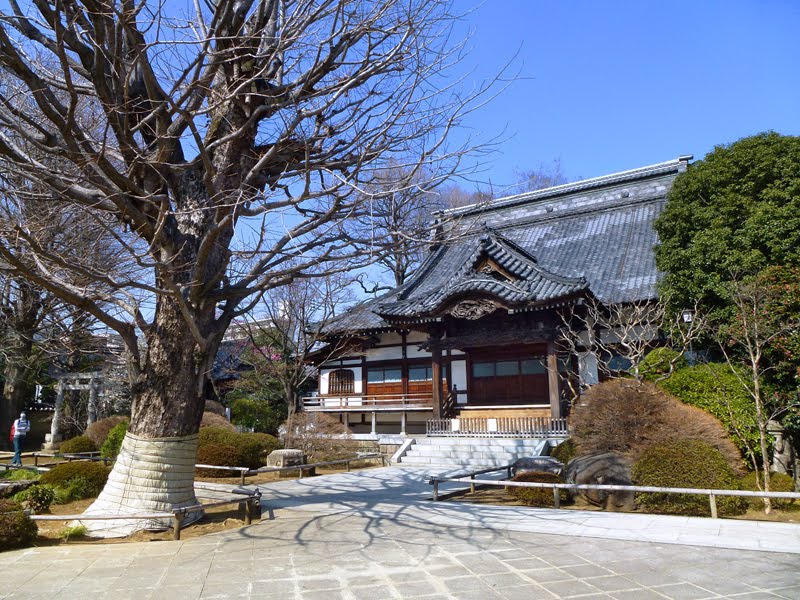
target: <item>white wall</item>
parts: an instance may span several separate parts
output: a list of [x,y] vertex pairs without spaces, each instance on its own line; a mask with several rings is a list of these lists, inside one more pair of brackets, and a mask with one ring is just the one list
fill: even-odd
[[[453,360],[450,364],[451,385],[455,385],[460,393],[461,392],[467,391],[467,364],[465,360]],[[467,403],[467,394],[459,393],[457,399],[459,403]]]
[[346,368],[354,372],[354,394],[362,394],[362,369],[359,365],[358,367],[346,367],[326,368],[320,369],[319,386],[319,394],[324,395],[329,393],[329,378],[330,372],[339,368]]

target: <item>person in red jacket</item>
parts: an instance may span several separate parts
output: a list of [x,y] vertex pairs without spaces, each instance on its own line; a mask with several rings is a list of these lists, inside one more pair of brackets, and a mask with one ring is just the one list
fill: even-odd
[[12,426],[13,445],[15,454],[11,464],[22,466],[21,453],[22,444],[26,436],[30,429],[30,423],[27,418],[25,412],[22,412],[17,420],[15,420]]

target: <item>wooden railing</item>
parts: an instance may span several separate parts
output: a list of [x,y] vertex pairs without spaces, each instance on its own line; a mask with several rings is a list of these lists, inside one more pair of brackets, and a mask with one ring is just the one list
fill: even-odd
[[427,410],[432,408],[432,394],[424,393],[394,394],[379,395],[367,394],[333,395],[313,396],[306,396],[301,399],[304,411],[318,411],[347,409],[354,410],[363,409],[367,411],[374,410],[389,410],[393,409],[408,410]]
[[566,418],[555,419],[540,417],[500,417],[496,418],[474,418],[442,419],[428,420],[426,427],[427,436],[499,437],[508,436],[531,438],[564,437],[569,436],[569,428]]

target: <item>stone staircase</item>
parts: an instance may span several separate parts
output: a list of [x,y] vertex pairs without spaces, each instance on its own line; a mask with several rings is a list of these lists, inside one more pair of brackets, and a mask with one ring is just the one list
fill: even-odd
[[545,439],[470,438],[463,437],[420,437],[411,445],[399,459],[399,465],[439,468],[467,468],[474,470],[496,466],[505,466],[522,457],[541,456],[549,442]]

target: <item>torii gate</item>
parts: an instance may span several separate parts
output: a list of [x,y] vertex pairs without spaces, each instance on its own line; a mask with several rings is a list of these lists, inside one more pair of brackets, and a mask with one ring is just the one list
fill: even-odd
[[56,401],[49,440],[50,445],[62,440],[58,428],[63,411],[64,395],[66,391],[89,390],[89,398],[87,408],[87,426],[95,422],[97,415],[97,400],[105,390],[105,383],[102,371],[94,371],[92,372],[63,374],[55,377],[58,381]]

